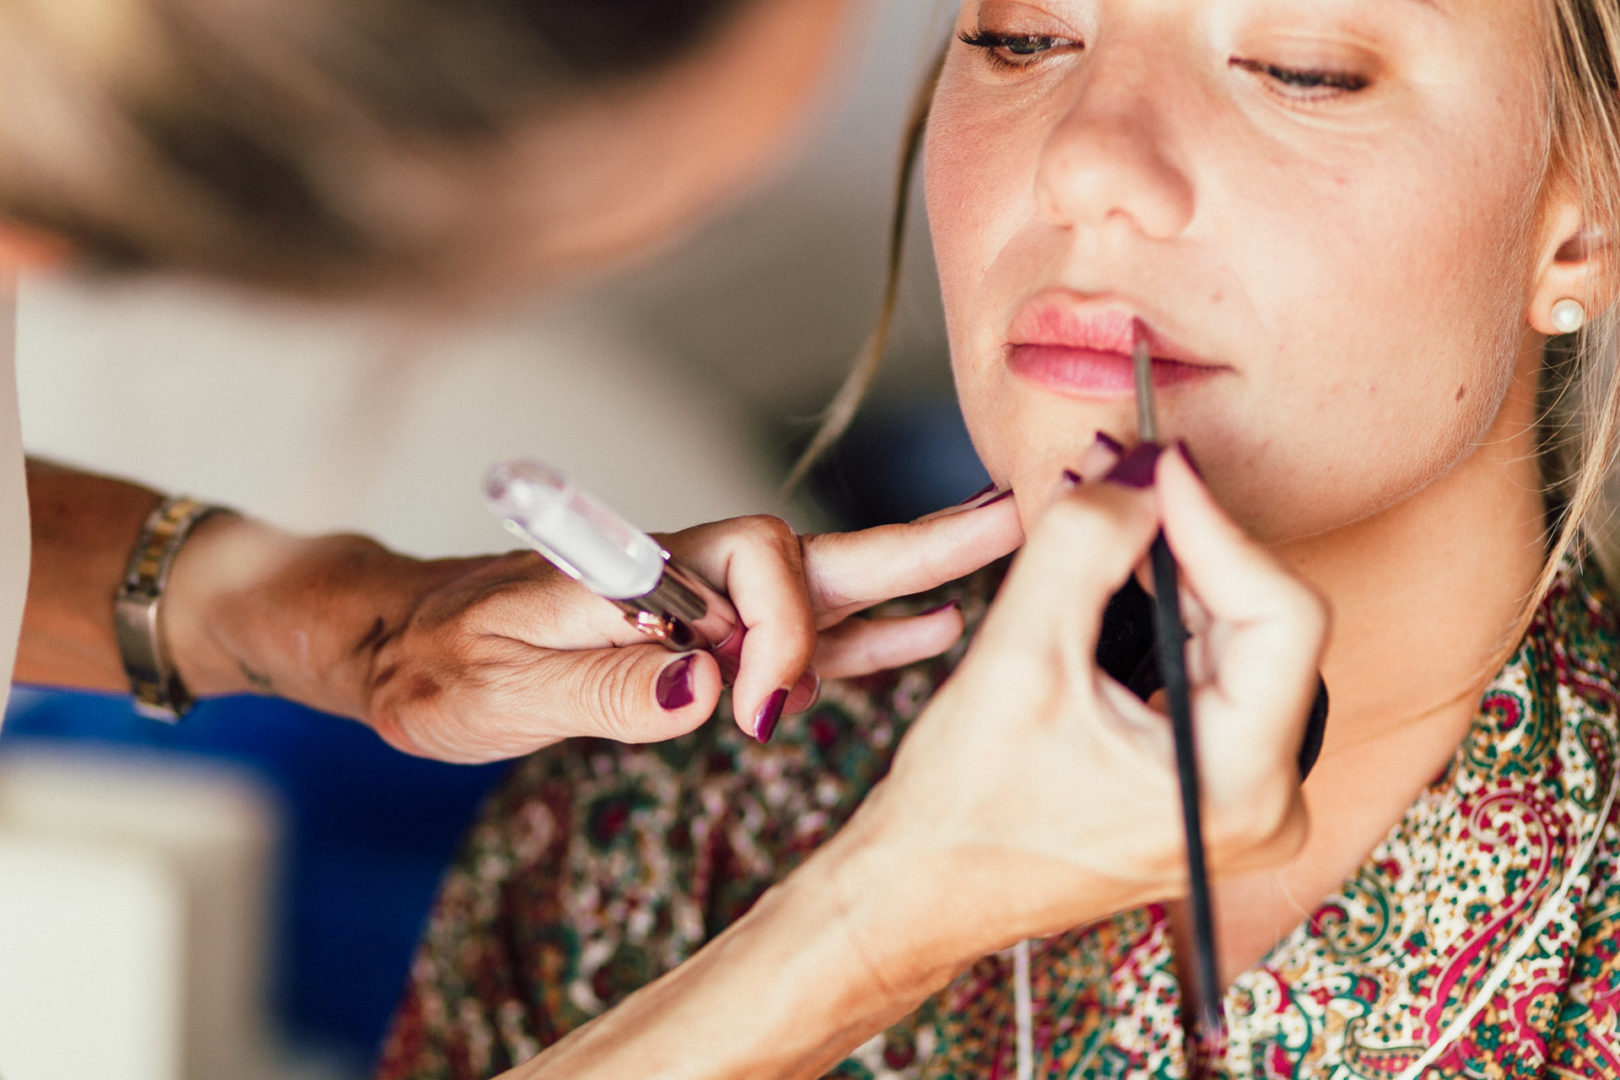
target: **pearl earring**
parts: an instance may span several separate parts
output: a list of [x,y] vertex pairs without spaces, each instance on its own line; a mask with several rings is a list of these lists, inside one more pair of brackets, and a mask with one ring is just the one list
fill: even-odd
[[1551,323],[1559,334],[1568,334],[1576,332],[1584,326],[1587,316],[1584,306],[1577,300],[1565,297],[1554,304],[1550,313]]

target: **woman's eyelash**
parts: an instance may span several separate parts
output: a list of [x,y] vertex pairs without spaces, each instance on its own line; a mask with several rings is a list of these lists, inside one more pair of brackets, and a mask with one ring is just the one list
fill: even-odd
[[[1365,90],[1371,81],[1364,76],[1350,72],[1322,69],[1300,69],[1248,58],[1235,57],[1230,60],[1231,66],[1269,79],[1289,94],[1304,100],[1321,100]],[[958,33],[959,40],[982,53],[993,66],[1007,70],[1023,69],[1037,63],[1042,55],[1053,51],[1084,48],[1083,43],[1054,35],[1010,33],[980,29]]]
[[1257,60],[1235,57],[1230,60],[1230,65],[1253,74],[1260,75],[1278,84],[1288,92],[1298,94],[1308,99],[1325,98],[1365,90],[1371,83],[1365,76],[1349,72],[1320,69],[1297,69]]
[[980,50],[993,65],[1005,69],[1021,69],[1037,62],[1040,55],[1057,50],[1083,47],[1080,42],[1053,35],[1006,33],[982,30],[964,31],[958,34],[958,39],[968,46]]

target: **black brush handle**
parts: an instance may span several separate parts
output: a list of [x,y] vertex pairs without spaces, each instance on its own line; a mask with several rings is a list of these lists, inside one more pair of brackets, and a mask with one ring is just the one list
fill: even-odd
[[[1187,633],[1180,614],[1178,570],[1164,536],[1160,532],[1151,545],[1150,558],[1155,588],[1154,609],[1160,669],[1166,694],[1174,744],[1189,874],[1189,900],[1196,951],[1195,977],[1202,1004],[1202,1016],[1209,1033],[1219,1032],[1222,1021],[1211,900],[1201,821],[1200,789],[1185,648]],[[1189,1061],[1196,1060],[1193,1047],[1188,1045]]]

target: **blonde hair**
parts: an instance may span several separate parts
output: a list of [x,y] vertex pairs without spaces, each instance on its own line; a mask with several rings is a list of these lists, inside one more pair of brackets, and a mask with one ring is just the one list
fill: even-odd
[[[1611,466],[1620,440],[1620,320],[1595,281],[1588,296],[1578,297],[1592,316],[1577,336],[1550,342],[1544,373],[1541,455],[1549,499],[1554,507],[1546,563],[1511,639],[1516,642],[1540,601],[1553,586],[1565,555],[1590,553],[1614,582],[1620,579],[1620,478]],[[1550,183],[1570,184],[1585,208],[1587,232],[1606,249],[1620,232],[1620,7],[1614,0],[1543,0],[1547,25],[1547,175]],[[790,473],[789,486],[798,482],[847,428],[877,373],[888,338],[898,289],[909,194],[943,60],[943,49],[916,97],[905,135],[888,249],[887,275],[876,325],[825,413],[820,427]],[[1611,254],[1607,273],[1620,273]]]
[[1548,174],[1551,183],[1569,184],[1584,208],[1586,233],[1601,251],[1598,257],[1610,282],[1591,281],[1587,296],[1578,297],[1591,317],[1571,340],[1552,342],[1544,369],[1544,399],[1548,402],[1543,455],[1545,481],[1561,508],[1555,520],[1548,561],[1532,598],[1538,601],[1552,585],[1565,554],[1590,552],[1611,579],[1620,581],[1620,532],[1615,529],[1620,487],[1612,467],[1620,434],[1620,326],[1611,300],[1616,266],[1613,242],[1620,224],[1620,83],[1620,6],[1612,0],[1545,0],[1550,23],[1547,89],[1550,121]]
[[280,289],[328,294],[453,274],[478,209],[479,155],[495,155],[508,136],[586,93],[641,77],[690,53],[746,0],[152,0],[0,0],[0,220],[61,236],[93,267],[159,268]]

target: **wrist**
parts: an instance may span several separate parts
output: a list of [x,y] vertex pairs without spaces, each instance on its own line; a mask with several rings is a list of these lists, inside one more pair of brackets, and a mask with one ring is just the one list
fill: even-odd
[[840,898],[856,947],[876,976],[900,997],[932,994],[980,958],[1028,939],[1063,933],[1165,894],[1138,882],[1116,880],[1076,859],[1021,850],[1004,835],[986,834],[980,826],[967,827],[943,806],[937,813],[918,813],[907,796],[888,779],[869,795],[857,815],[816,857],[828,857],[829,894]]
[[961,891],[939,851],[926,845],[907,843],[892,814],[887,785],[881,785],[869,795],[857,815],[804,867],[815,875],[799,873],[788,881],[820,897],[828,919],[839,929],[853,965],[868,973],[872,1003],[909,1009],[939,990],[983,955],[997,947],[981,910],[964,919],[955,898]]

